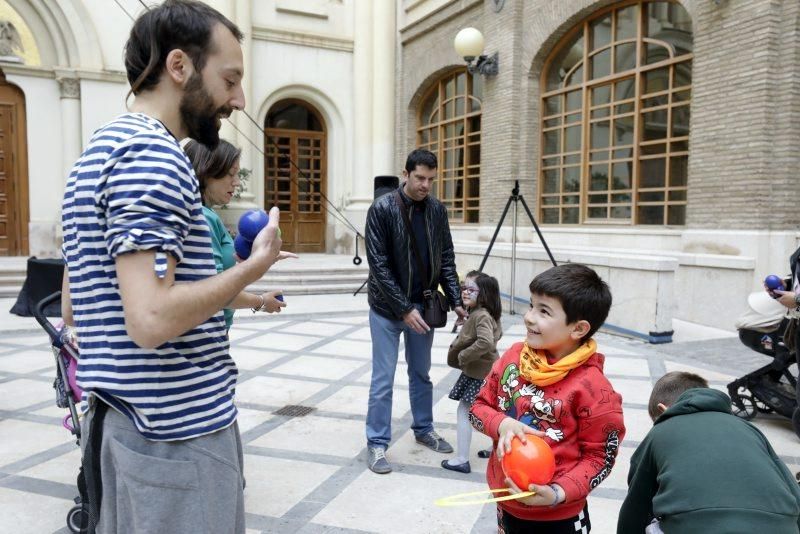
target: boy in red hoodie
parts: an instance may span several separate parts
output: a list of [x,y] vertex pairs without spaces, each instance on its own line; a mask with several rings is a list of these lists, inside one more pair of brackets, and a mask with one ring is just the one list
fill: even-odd
[[[561,533],[589,532],[591,528],[586,500],[588,493],[609,475],[625,432],[620,397],[603,374],[604,355],[596,352],[596,343],[591,337],[606,319],[612,299],[608,285],[591,269],[581,264],[563,264],[541,273],[530,283],[531,307],[524,317],[527,332],[525,341],[515,344],[494,364],[473,405],[470,415],[473,426],[493,439],[496,445],[488,463],[487,477],[490,488],[509,488],[511,493],[531,490],[536,495],[498,503],[498,527],[500,534],[531,532],[554,534]],[[526,433],[541,436],[551,447],[556,459],[556,472],[549,484],[519,488],[503,473],[500,460],[509,451],[512,438],[517,436],[524,441]]]

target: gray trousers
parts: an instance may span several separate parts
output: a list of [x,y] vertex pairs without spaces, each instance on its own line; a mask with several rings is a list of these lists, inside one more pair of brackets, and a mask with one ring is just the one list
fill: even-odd
[[[211,434],[187,440],[163,442],[145,440],[127,417],[109,408],[104,420],[100,462],[103,493],[97,532],[101,534],[124,533],[164,533],[177,534],[188,533],[241,534],[245,532],[243,485],[243,458],[241,441],[237,424]],[[93,407],[82,421],[82,450],[90,432],[94,413]]]

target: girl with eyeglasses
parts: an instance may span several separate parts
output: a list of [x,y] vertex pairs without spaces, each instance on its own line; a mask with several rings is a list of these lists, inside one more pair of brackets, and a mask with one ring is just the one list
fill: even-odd
[[441,462],[442,468],[463,473],[471,473],[469,456],[472,428],[469,419],[469,411],[487,374],[498,357],[497,344],[503,333],[500,325],[501,307],[498,281],[493,277],[478,271],[472,271],[467,274],[461,287],[464,306],[469,309],[469,315],[460,333],[450,346],[448,353],[448,365],[463,371],[449,394],[449,398],[459,401],[457,412],[457,442],[456,457]]

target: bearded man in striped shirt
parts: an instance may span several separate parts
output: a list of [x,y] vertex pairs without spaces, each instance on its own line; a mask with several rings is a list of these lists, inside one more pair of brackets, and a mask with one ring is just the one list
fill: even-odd
[[69,176],[62,209],[63,250],[66,266],[63,303],[78,332],[81,356],[77,381],[84,391],[83,464],[88,480],[90,515],[99,532],[244,532],[242,453],[233,398],[238,370],[229,353],[222,309],[245,287],[260,278],[276,261],[293,255],[280,251],[277,207],[270,212],[270,223],[255,239],[250,258],[217,275],[197,179],[178,141],[188,136],[213,148],[218,142],[221,120],[245,105],[241,82],[244,72],[239,29],[216,10],[193,0],[169,0],[143,13],[135,22],[125,49],[125,64],[134,100],[129,112],[97,130]]

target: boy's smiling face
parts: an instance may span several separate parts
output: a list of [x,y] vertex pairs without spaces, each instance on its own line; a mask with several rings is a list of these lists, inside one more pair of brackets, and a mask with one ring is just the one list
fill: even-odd
[[526,328],[526,342],[531,348],[545,351],[555,359],[559,359],[571,353],[581,345],[581,339],[590,329],[589,323],[583,319],[571,324],[567,324],[566,314],[559,299],[545,295],[537,294],[531,294],[531,306],[524,316],[524,321]]

